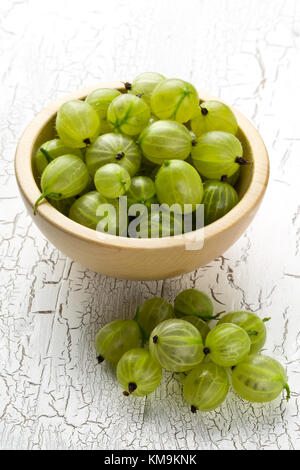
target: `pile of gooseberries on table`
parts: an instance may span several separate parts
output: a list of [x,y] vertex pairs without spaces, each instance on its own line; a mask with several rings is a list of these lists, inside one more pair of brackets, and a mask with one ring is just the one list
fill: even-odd
[[[231,384],[234,391],[242,398],[250,402],[264,403],[276,399],[285,388],[287,401],[290,397],[290,392],[285,371],[278,361],[260,352],[266,341],[266,322],[271,318],[261,318],[252,312],[246,311],[237,311],[228,313],[220,317],[224,312],[214,314],[212,302],[206,294],[196,289],[188,289],[181,292],[176,298],[173,307],[166,299],[156,297],[148,299],[137,311],[134,320],[118,320],[110,322],[101,329],[96,336],[95,343],[99,363],[107,361],[116,367],[116,374],[125,396],[146,396],[154,391],[160,384],[163,369],[180,374],[180,379],[183,383],[183,395],[193,414],[197,411],[208,412],[217,409],[226,398]],[[209,320],[218,320],[217,325],[210,329]]]
[[[178,205],[182,217],[189,213],[193,214],[200,203],[204,205],[204,224],[208,225],[226,214],[238,203],[239,198],[236,189],[240,175],[240,166],[251,163],[243,157],[243,148],[237,136],[238,124],[235,115],[227,105],[215,100],[202,101],[192,84],[180,79],[166,78],[158,73],[147,72],[139,75],[131,83],[125,82],[123,91],[109,88],[94,89],[84,100],[73,100],[63,103],[57,113],[55,126],[57,137],[42,144],[34,156],[33,166],[36,180],[42,192],[34,207],[35,214],[40,202],[46,198],[56,209],[76,222],[92,229],[124,236],[129,234],[119,233],[118,199],[122,196],[127,196],[128,206],[138,203],[150,208],[154,203],[156,207],[146,214],[150,229],[140,233],[140,237],[151,237],[151,226],[152,222],[158,226],[156,236],[175,235],[180,230],[173,221],[169,232],[163,231],[160,205]],[[101,210],[108,202],[117,209],[110,224],[102,222],[106,213]]]

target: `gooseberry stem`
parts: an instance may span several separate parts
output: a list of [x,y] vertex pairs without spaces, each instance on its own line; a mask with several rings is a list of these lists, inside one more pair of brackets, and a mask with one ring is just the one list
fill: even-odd
[[34,207],[34,215],[36,215],[37,208],[39,204],[39,202],[45,198],[47,195],[50,198],[54,199],[58,199],[62,196],[61,195],[60,193],[47,193],[45,190],[41,195],[36,201]]
[[41,201],[46,197],[47,193],[45,192],[44,191],[36,201],[34,205],[33,211],[34,215],[36,215],[37,209],[40,202]]
[[284,389],[285,389],[287,393],[286,400],[289,401],[290,397],[291,394],[289,385],[286,383],[285,382]]
[[257,336],[258,334],[258,332],[256,331],[249,331],[248,334],[248,336]]
[[199,317],[203,320],[211,320],[219,318],[220,315],[224,313],[225,313],[225,311],[221,311],[214,315],[202,316]]
[[44,155],[47,160],[47,161],[49,164],[52,160],[47,150],[46,150],[42,147],[41,146],[40,150],[43,155]]
[[261,321],[266,322],[268,321],[272,318],[270,317],[266,317]]
[[87,138],[82,141],[87,145],[87,146],[91,144],[91,142],[90,138]]

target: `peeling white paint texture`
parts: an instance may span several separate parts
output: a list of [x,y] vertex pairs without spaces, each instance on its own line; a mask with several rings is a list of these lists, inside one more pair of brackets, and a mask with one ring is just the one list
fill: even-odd
[[[0,448],[5,449],[300,449],[300,366],[300,323],[299,316],[300,266],[299,259],[300,225],[299,191],[300,149],[299,127],[300,21],[300,2],[296,0],[188,0],[153,1],[141,0],[100,2],[96,0],[76,1],[0,0],[0,68],[1,90],[0,121],[0,307]],[[13,157],[17,141],[24,128],[42,107],[72,90],[112,79],[131,80],[136,74],[148,70],[184,78],[239,108],[247,116],[253,120],[265,140],[271,158],[271,173],[269,189],[255,221],[240,240],[222,257],[189,275],[162,282],[127,282],[108,278],[92,272],[66,258],[41,235],[25,212],[14,180]],[[96,365],[93,340],[98,328],[112,319],[132,317],[137,305],[151,296],[162,295],[172,302],[180,289],[195,287],[214,294],[216,309],[249,309],[271,318],[265,351],[286,364],[292,396],[288,405],[281,398],[268,405],[254,405],[244,402],[231,392],[225,404],[214,413],[192,415],[183,401],[179,382],[168,373],[158,390],[146,399],[127,399],[123,396],[111,368]]]

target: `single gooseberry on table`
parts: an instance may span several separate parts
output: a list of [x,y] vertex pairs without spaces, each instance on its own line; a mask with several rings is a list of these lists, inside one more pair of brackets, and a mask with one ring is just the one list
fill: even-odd
[[232,323],[222,323],[224,324],[219,324],[212,329],[208,334],[205,341],[204,354],[208,356],[211,361],[220,366],[226,367],[230,367],[234,366],[245,359],[248,355],[250,351],[251,343],[248,333],[244,329],[237,325]]
[[261,403],[272,401],[280,395],[285,388],[286,392],[286,400],[288,401],[290,397],[290,392],[285,371],[281,364],[271,357],[260,354],[252,354],[246,358],[233,369],[232,376],[232,384],[233,388],[238,395],[247,401]]
[[213,363],[201,363],[188,373],[183,386],[183,392],[185,400],[190,404],[192,413],[196,413],[196,411],[207,412],[214,410],[222,404],[228,394],[229,388],[229,381],[227,373],[225,369]]
[[189,322],[179,319],[171,319],[161,322],[152,332],[149,341],[149,349],[151,354],[160,364],[164,369],[175,372],[182,372],[190,370],[202,361],[204,357],[203,348],[203,343],[201,335],[197,328]]
[[140,329],[137,323],[133,320],[115,320],[105,325],[97,334],[95,340],[95,346],[98,356],[98,362],[101,363],[105,360],[115,365],[116,365],[124,353],[125,353],[131,349],[140,347],[142,343],[142,337]]
[[140,348],[134,348],[136,349],[131,349],[124,354],[119,361],[117,367],[117,378],[120,384],[124,389],[124,395],[131,395],[140,397],[148,395],[156,389],[160,383],[162,376],[162,370],[158,362],[154,360],[147,350]]

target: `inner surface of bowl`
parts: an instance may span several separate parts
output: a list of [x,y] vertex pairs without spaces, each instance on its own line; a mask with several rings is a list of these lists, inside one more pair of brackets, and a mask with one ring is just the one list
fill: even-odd
[[[240,201],[230,212],[220,219],[204,228],[192,233],[197,235],[200,230],[204,235],[204,246],[200,249],[187,250],[185,236],[179,236],[149,239],[137,239],[107,236],[103,234],[99,239],[98,232],[80,225],[64,216],[45,200],[40,204],[34,220],[46,237],[65,254],[96,271],[119,278],[144,280],[151,279],[161,279],[192,271],[194,269],[209,262],[227,249],[239,238],[254,216],[264,193],[268,179],[268,156],[262,140],[255,128],[242,114],[234,110],[239,124],[238,137],[242,144],[245,158],[253,163],[241,167],[241,174],[237,187]],[[33,215],[33,204],[41,192],[34,178],[32,160],[39,147],[46,141],[56,137],[55,126],[56,113],[62,103],[72,99],[84,99],[92,90],[104,86],[101,84],[97,87],[78,91],[54,103],[43,110],[32,122],[25,131],[18,145],[15,164],[17,180],[26,206],[30,214]],[[117,82],[103,85],[125,92],[123,83]],[[199,96],[204,100],[216,98],[200,91]]]

